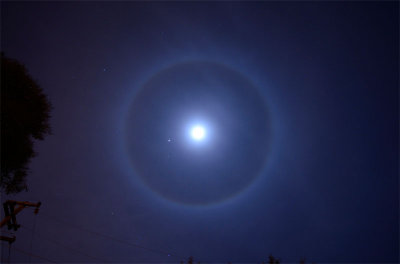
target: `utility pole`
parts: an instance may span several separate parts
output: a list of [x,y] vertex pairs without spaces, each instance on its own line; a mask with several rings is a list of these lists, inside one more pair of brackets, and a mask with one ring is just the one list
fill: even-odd
[[[3,205],[5,215],[4,219],[0,222],[0,228],[7,224],[9,230],[12,229],[16,230],[21,226],[17,224],[16,217],[16,215],[26,207],[35,207],[35,209],[34,213],[36,214],[38,213],[41,202],[36,203],[28,202],[29,201],[22,202],[18,201],[8,200]],[[0,236],[0,240],[3,240],[8,242],[11,243],[15,241],[15,236],[12,237]],[[17,209],[15,206],[18,205]]]

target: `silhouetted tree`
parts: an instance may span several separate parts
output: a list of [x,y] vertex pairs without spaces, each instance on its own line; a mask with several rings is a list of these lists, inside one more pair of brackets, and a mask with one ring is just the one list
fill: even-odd
[[1,52],[1,174],[0,187],[7,193],[16,193],[27,189],[26,178],[28,171],[28,165],[31,159],[35,154],[33,147],[33,140],[43,140],[45,136],[51,132],[49,122],[51,105],[42,89],[32,78],[28,73],[26,68],[16,60],[8,58]]
[[[276,258],[271,255],[269,255],[268,260],[268,264],[280,264],[281,260]],[[305,258],[301,258],[299,262],[299,264],[304,264],[306,263],[306,259]],[[263,260],[262,264],[266,263]],[[315,264],[314,262],[313,264]]]
[[269,258],[268,263],[271,264],[279,264],[280,262],[280,260],[275,258],[271,255],[269,255]]

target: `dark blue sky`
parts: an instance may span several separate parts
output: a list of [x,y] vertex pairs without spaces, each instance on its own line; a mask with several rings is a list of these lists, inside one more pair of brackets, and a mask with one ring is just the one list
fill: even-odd
[[[200,262],[262,262],[270,253],[286,262],[296,262],[302,257],[314,262],[399,262],[398,106],[399,52],[399,2],[149,2],[1,2],[1,46],[6,55],[22,62],[48,95],[54,107],[51,122],[54,134],[36,145],[39,155],[32,161],[28,192],[4,198],[43,202],[37,220],[29,209],[18,216],[19,222],[27,228],[18,230],[10,261],[28,262],[29,257],[16,250],[30,251],[31,230],[36,220],[32,253],[58,262],[86,262],[95,260],[66,248],[71,247],[103,260],[115,262],[176,262],[191,255]],[[210,149],[189,149],[180,132],[182,120],[190,120],[192,115],[214,123],[214,141],[207,142]],[[172,256],[131,246],[93,234],[89,230],[152,249],[169,252]],[[202,75],[193,68],[211,69],[209,75]],[[172,163],[161,159],[167,155],[178,157]],[[172,147],[167,141],[170,137],[181,145]],[[8,245],[2,244],[3,257],[8,254]]]

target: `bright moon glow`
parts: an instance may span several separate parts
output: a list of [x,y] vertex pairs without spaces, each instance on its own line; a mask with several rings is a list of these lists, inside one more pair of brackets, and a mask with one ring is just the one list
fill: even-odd
[[200,126],[197,126],[193,127],[191,131],[191,135],[193,139],[199,141],[203,139],[204,139],[205,135],[205,131],[204,127]]

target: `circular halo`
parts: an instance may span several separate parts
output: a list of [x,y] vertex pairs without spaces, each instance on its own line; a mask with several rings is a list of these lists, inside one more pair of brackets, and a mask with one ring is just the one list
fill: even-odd
[[[191,205],[208,205],[218,203],[234,197],[246,189],[257,177],[265,165],[269,147],[270,127],[270,119],[265,102],[255,86],[242,74],[222,64],[203,61],[190,61],[183,63],[178,63],[160,71],[147,80],[135,96],[128,111],[125,130],[126,147],[134,170],[142,182],[155,193],[170,201]],[[196,151],[188,147],[180,128],[195,118],[208,120],[207,127],[197,124],[190,128],[191,141],[209,141],[206,147]],[[167,127],[163,133],[159,127]],[[160,126],[154,125],[160,120]]]

